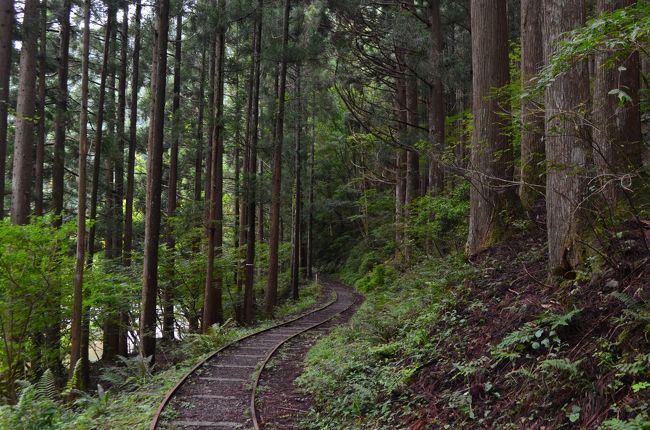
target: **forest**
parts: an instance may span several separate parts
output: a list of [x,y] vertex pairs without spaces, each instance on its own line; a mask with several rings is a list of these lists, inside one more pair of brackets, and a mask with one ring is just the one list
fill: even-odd
[[650,430],[650,1],[639,0],[0,0],[0,429],[321,429],[325,430],[528,429]]

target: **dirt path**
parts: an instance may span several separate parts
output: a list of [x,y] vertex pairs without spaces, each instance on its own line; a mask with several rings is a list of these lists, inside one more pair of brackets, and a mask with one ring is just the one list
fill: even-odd
[[[180,385],[162,411],[159,419],[151,425],[153,429],[184,430],[213,429],[217,430],[248,429],[253,427],[250,410],[253,381],[258,372],[259,366],[276,347],[289,339],[303,345],[295,350],[299,353],[291,361],[296,360],[296,364],[301,366],[304,355],[308,339],[313,339],[313,335],[309,334],[315,330],[322,334],[329,328],[342,322],[342,318],[331,319],[345,312],[348,312],[357,300],[357,296],[347,287],[337,282],[325,282],[326,288],[336,292],[337,298],[332,304],[288,323],[245,338],[221,351],[199,367]],[[295,398],[292,384],[294,377],[289,381],[289,373],[280,378],[286,380],[291,386],[278,387],[282,390],[287,390],[287,399]],[[269,417],[276,416],[275,409],[272,404],[263,411],[269,413]],[[261,423],[265,421],[264,415],[257,413]],[[322,324],[316,329],[310,328],[318,324]],[[264,373],[275,374],[271,369]],[[303,335],[293,336],[307,330]]]

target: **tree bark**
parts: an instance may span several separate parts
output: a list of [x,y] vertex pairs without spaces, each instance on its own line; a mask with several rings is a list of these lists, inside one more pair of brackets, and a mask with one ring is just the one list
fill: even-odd
[[288,60],[287,55],[289,35],[289,25],[291,4],[290,0],[284,0],[283,15],[282,56],[280,65],[277,103],[276,120],[273,147],[273,164],[271,198],[269,240],[269,267],[267,283],[265,294],[265,314],[270,317],[277,302],[278,280],[278,264],[280,239],[279,235],[282,163],[282,149],[284,137],[284,127],[287,69]]
[[254,317],[254,291],[255,235],[256,179],[257,151],[258,136],[260,77],[263,12],[263,0],[258,0],[254,23],[254,31],[253,68],[250,119],[250,131],[248,149],[249,155],[246,169],[248,173],[246,196],[247,218],[245,272],[244,295],[244,306],[243,319],[245,323],[252,324]]
[[35,95],[36,81],[37,45],[39,33],[39,0],[25,0],[22,43],[19,68],[20,72],[15,125],[15,137],[13,161],[12,186],[12,223],[21,225],[29,223],[32,168],[32,158],[34,138]]
[[508,55],[506,1],[472,0],[471,7],[474,130],[471,155],[471,177],[469,235],[467,245],[467,252],[471,257],[492,245],[504,237],[507,231],[506,221],[507,213],[512,213],[516,204],[516,194],[511,182],[513,178],[513,160],[512,145],[508,136],[507,121],[504,117],[509,108],[507,97],[499,96],[495,91],[509,83],[509,59]]
[[300,277],[300,260],[302,237],[301,221],[302,213],[302,189],[301,177],[302,173],[301,158],[302,107],[301,94],[301,66],[298,62],[296,66],[295,97],[296,99],[296,112],[297,112],[294,136],[295,136],[295,165],[294,169],[295,181],[295,192],[293,226],[293,236],[291,267],[291,284],[292,298],[294,301],[299,299]]
[[203,325],[202,329],[205,334],[213,324],[223,322],[222,290],[223,284],[223,273],[219,270],[215,271],[215,258],[219,258],[222,254],[223,240],[223,182],[224,102],[225,62],[226,58],[225,49],[226,42],[225,35],[225,14],[226,4],[225,0],[220,0],[218,4],[219,14],[219,20],[215,50],[215,75],[210,77],[214,82],[214,111],[213,127],[211,131],[212,154],[211,163],[210,200],[206,202],[209,209],[209,217],[207,225],[208,245],[208,257],[204,296]]
[[76,249],[75,271],[73,293],[73,308],[71,326],[71,351],[69,376],[73,378],[73,373],[77,363],[82,358],[82,330],[83,308],[83,281],[85,262],[86,210],[86,160],[88,152],[88,137],[87,133],[88,117],[88,72],[90,36],[90,0],[84,0],[84,24],[82,48],[81,95],[81,102],[79,137],[78,182],[77,242]]
[[126,189],[125,204],[123,252],[123,262],[124,266],[130,266],[131,262],[133,235],[133,211],[134,189],[135,157],[137,142],[137,121],[138,93],[140,85],[140,74],[139,69],[141,41],[141,0],[136,0],[136,6],[134,20],[135,24],[134,35],[133,66],[131,80],[131,94],[129,120],[129,144],[127,162],[127,184]]
[[[546,131],[545,144],[547,164],[550,168],[547,173],[546,192],[546,203],[549,256],[549,268],[552,274],[564,275],[577,267],[584,260],[584,247],[580,237],[584,229],[584,210],[581,206],[586,190],[585,174],[590,150],[589,131],[579,112],[586,108],[589,98],[588,63],[584,61],[577,64],[568,72],[558,77],[545,91],[545,111]],[[563,33],[583,25],[585,18],[585,0],[544,0],[543,12],[544,56],[547,63],[555,51]]]
[[156,304],[158,268],[158,250],[160,238],[161,210],[162,161],[163,155],[165,91],[166,86],[167,52],[169,20],[169,0],[156,0],[155,55],[154,66],[152,70],[151,86],[153,95],[151,120],[147,155],[147,181],[145,225],[144,258],[142,301],[140,323],[140,354],[145,357],[151,356],[154,363],[155,359],[156,333]]
[[202,51],[201,68],[200,80],[198,98],[198,113],[196,135],[196,148],[195,165],[194,188],[194,202],[201,202],[202,188],[202,179],[204,134],[203,129],[205,101],[204,103],[205,91],[206,65],[206,51],[205,46]]
[[64,181],[65,163],[65,143],[68,120],[68,91],[70,28],[70,16],[72,4],[72,0],[64,0],[58,17],[60,28],[60,39],[58,73],[58,87],[56,97],[56,106],[54,130],[54,154],[52,168],[52,210],[57,217],[54,222],[56,226],[60,226],[62,222],[62,214],[64,207],[64,197],[65,185]]
[[[595,66],[593,108],[593,147],[595,163],[603,185],[606,199],[610,204],[615,205],[624,191],[620,184],[621,175],[637,172],[642,166],[643,146],[639,105],[640,67],[639,53],[635,52],[625,59],[611,64],[611,52],[598,52],[595,56]],[[635,4],[636,0],[597,0],[597,14],[604,13]],[[618,94],[609,94],[613,90],[623,91],[631,99],[619,104]]]
[[34,176],[34,212],[36,216],[42,216],[44,213],[44,201],[43,190],[45,151],[46,128],[45,108],[46,102],[46,75],[45,71],[46,67],[47,35],[47,0],[42,0],[40,6],[40,30],[39,35],[40,43],[38,63],[38,108],[37,115],[38,123],[36,141],[35,163]]
[[126,111],[126,92],[128,81],[128,1],[124,1],[121,30],[120,65],[118,95],[117,130],[117,155],[115,163],[115,229],[113,241],[115,251],[113,253],[116,259],[121,259],[123,251],[124,220],[123,203],[125,194],[124,177],[124,157],[125,145],[128,139],[125,131]]
[[[545,158],[544,138],[544,117],[543,104],[538,100],[527,97],[522,100],[521,111],[522,128],[521,133],[521,184],[519,190],[519,194],[522,205],[529,214],[543,200],[545,180],[543,162]],[[531,86],[531,79],[539,72],[543,65],[542,11],[542,3],[538,0],[523,0],[521,4],[521,81],[524,92]]]
[[99,186],[103,140],[104,109],[106,89],[106,83],[109,72],[109,64],[112,28],[114,24],[115,11],[110,6],[107,12],[107,20],[104,37],[103,60],[100,75],[100,83],[97,108],[94,148],[93,173],[90,206],[90,219],[91,225],[88,240],[88,252],[87,263],[90,267],[93,263],[95,248],[97,208],[98,202]]
[[7,148],[8,115],[10,87],[9,89],[12,59],[13,41],[14,0],[0,0],[0,221],[5,217],[5,208],[4,203]]
[[170,164],[167,200],[167,219],[166,246],[169,253],[167,280],[164,287],[163,296],[163,338],[171,342],[174,338],[174,314],[175,264],[175,240],[173,226],[169,221],[176,215],[177,205],[178,183],[178,155],[180,143],[182,122],[180,116],[181,78],[182,46],[182,21],[183,9],[180,3],[176,18],[175,54],[172,111],[172,133],[170,149]]
[[429,91],[429,104],[428,108],[429,122],[429,139],[431,155],[429,161],[429,176],[428,180],[431,195],[437,195],[443,192],[444,186],[444,169],[439,159],[444,151],[445,137],[445,124],[444,91],[442,79],[443,43],[442,26],[440,15],[440,0],[430,0],[429,10],[432,42],[430,54],[433,68],[431,72],[431,81]]

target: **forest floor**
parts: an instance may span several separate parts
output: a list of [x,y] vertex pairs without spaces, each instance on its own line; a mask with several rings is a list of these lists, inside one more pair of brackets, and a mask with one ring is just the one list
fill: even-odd
[[[554,429],[650,429],[650,254],[646,245],[650,240],[650,223],[622,225],[615,239],[601,245],[602,257],[593,257],[584,271],[557,286],[546,279],[546,231],[540,224],[490,249],[469,262],[459,257],[428,259],[402,273],[389,276],[366,291],[366,301],[348,329],[340,329],[314,346],[299,382],[313,396],[314,406],[304,424],[311,429]],[[368,285],[367,278],[391,271],[374,269],[356,285]]]

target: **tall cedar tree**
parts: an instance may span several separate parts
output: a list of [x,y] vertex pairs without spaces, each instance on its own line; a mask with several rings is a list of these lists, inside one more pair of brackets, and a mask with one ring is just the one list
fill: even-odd
[[508,110],[508,100],[498,94],[499,89],[509,83],[509,60],[508,53],[506,0],[471,0],[471,24],[472,46],[474,129],[471,156],[471,180],[469,233],[467,246],[468,255],[475,255],[495,243],[505,235],[508,211],[512,211],[516,203],[516,195],[511,183],[513,176],[513,152],[507,129],[508,120],[504,117]]
[[210,165],[211,163],[210,199],[207,203],[209,208],[209,218],[207,226],[208,244],[208,256],[204,296],[203,325],[202,329],[205,334],[214,323],[223,323],[222,294],[223,280],[221,270],[215,271],[215,258],[221,256],[223,243],[223,184],[224,102],[225,62],[226,58],[225,46],[226,42],[225,15],[226,4],[225,0],[220,0],[218,5],[219,13],[215,49],[215,75],[210,78],[214,80],[214,118],[212,122],[211,139],[212,147]]
[[302,119],[301,68],[300,63],[296,64],[295,93],[296,115],[294,137],[295,141],[294,158],[295,162],[294,167],[294,174],[295,178],[294,189],[294,212],[293,221],[291,269],[291,285],[292,299],[296,301],[299,297],[300,269],[302,234],[301,224],[302,222],[302,190],[301,177],[302,173],[301,160]]
[[[544,179],[543,164],[545,156],[544,139],[544,113],[540,101],[527,97],[522,100],[521,111],[522,128],[521,133],[521,185],[519,191],[522,206],[530,213],[544,196]],[[521,78],[524,91],[532,85],[531,80],[540,70],[543,65],[542,10],[542,3],[538,0],[521,0]]]
[[160,239],[162,171],[165,108],[165,98],[167,63],[167,54],[169,19],[169,0],[158,0],[155,5],[156,11],[154,62],[152,67],[151,92],[153,96],[150,120],[150,128],[148,145],[145,229],[143,283],[140,323],[140,354],[145,357],[152,356],[152,362],[155,362],[156,332],[156,303],[158,275],[158,251]]
[[[604,186],[606,197],[613,206],[624,190],[620,186],[620,175],[638,171],[642,164],[643,147],[639,104],[640,70],[639,52],[634,52],[628,57],[611,64],[611,52],[604,52],[595,54],[593,108],[593,136],[594,160]],[[597,0],[597,13],[611,12],[617,9],[635,4],[636,0]],[[618,95],[611,90],[619,90],[627,94],[630,100],[620,104]]]
[[[72,378],[78,361],[82,358],[82,353],[83,283],[84,279],[86,223],[86,161],[88,153],[88,98],[90,31],[90,16],[91,0],[84,0],[84,23],[82,47],[81,88],[79,138],[78,179],[77,235],[76,252],[71,330],[70,378]],[[82,377],[80,380],[86,379]]]
[[289,25],[291,4],[290,0],[285,0],[283,10],[282,54],[279,75],[279,84],[276,88],[278,94],[277,98],[276,122],[274,128],[272,185],[271,194],[269,245],[269,267],[265,297],[265,312],[267,316],[271,316],[277,301],[278,281],[278,254],[280,238],[280,213],[282,162],[282,151],[284,135],[285,100],[286,94],[287,72],[288,59],[287,55],[289,35]]
[[430,0],[429,11],[429,22],[431,33],[431,46],[430,55],[432,64],[428,111],[429,127],[429,139],[431,155],[429,162],[429,175],[428,179],[430,190],[432,195],[440,194],[444,188],[444,173],[440,158],[444,150],[445,138],[445,110],[444,89],[442,79],[443,46],[444,42],[442,31],[442,27],[440,7],[440,0]]
[[[549,266],[551,273],[562,275],[575,269],[584,259],[584,246],[581,236],[584,230],[585,212],[581,206],[586,192],[585,173],[590,152],[589,131],[582,117],[586,109],[589,98],[588,66],[586,60],[575,64],[571,70],[555,79],[545,90],[545,114],[546,130],[545,145],[547,164],[546,201]],[[543,0],[543,12],[544,56],[547,63],[555,51],[563,34],[582,25],[585,20],[585,0]]]
[[38,86],[37,111],[36,115],[37,125],[35,152],[34,181],[34,214],[37,216],[42,216],[44,212],[44,198],[43,191],[45,152],[46,126],[45,108],[46,104],[46,71],[47,49],[47,0],[42,0],[40,5],[39,38],[40,42],[38,60]]
[[12,196],[11,217],[14,224],[27,224],[29,220],[33,159],[35,103],[36,98],[37,50],[39,31],[39,0],[26,0],[24,10],[22,43],[19,68],[20,72],[16,113],[15,137],[13,161],[12,186]]
[[0,220],[4,218],[5,214],[4,204],[7,146],[9,98],[10,90],[10,74],[11,70],[13,45],[12,41],[14,13],[14,0],[0,0]]

